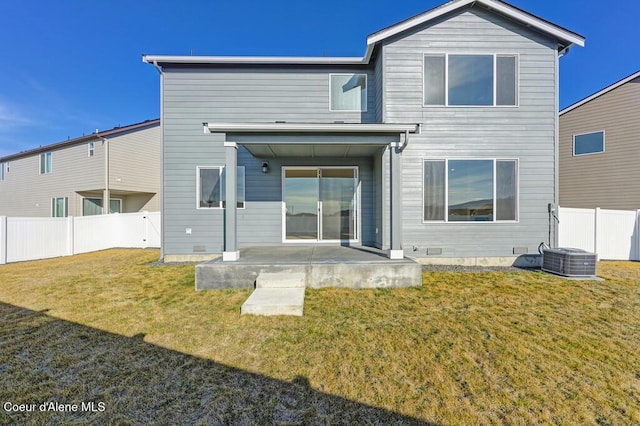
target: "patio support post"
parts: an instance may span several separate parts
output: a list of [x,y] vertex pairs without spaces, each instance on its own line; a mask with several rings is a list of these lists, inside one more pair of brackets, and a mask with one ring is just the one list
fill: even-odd
[[223,261],[235,261],[239,259],[239,252],[237,242],[237,144],[233,142],[225,142],[226,165],[224,170],[225,176],[225,195],[226,197],[224,215],[224,242]]
[[391,259],[403,259],[404,257],[402,246],[402,159],[401,155],[402,151],[402,142],[390,144],[390,167],[391,183],[390,187],[391,195],[391,206],[390,210],[391,222],[391,240],[390,249],[387,256]]

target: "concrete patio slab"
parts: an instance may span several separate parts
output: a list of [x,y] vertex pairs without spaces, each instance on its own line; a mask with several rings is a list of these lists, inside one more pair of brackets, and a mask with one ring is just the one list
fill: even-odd
[[241,308],[241,315],[247,314],[268,316],[277,315],[284,315],[303,316],[305,288],[256,288],[249,298],[245,302]]
[[274,246],[269,247],[252,247],[241,249],[239,261],[223,262],[220,258],[200,264],[196,268],[196,290],[231,288],[254,288],[259,274],[277,274],[297,276],[304,276],[304,286],[311,288],[338,287],[355,288],[386,288],[420,286],[422,282],[421,265],[408,258],[393,260],[389,259],[384,251],[366,247],[326,246]]

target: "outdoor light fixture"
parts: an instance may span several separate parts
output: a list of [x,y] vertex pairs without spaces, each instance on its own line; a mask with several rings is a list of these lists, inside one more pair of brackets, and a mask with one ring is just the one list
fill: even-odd
[[269,163],[267,162],[263,162],[262,165],[262,172],[264,173],[268,173],[269,169]]

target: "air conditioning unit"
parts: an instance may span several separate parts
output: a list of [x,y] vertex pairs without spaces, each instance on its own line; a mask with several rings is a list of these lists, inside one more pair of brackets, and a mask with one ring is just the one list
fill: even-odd
[[551,249],[544,249],[542,253],[543,255],[542,270],[548,272],[568,277],[592,277],[596,276],[597,255],[581,249],[571,248],[555,248]]

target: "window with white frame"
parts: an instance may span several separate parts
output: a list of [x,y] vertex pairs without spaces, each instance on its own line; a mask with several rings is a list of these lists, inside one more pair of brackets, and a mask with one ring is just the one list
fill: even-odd
[[[225,208],[225,167],[203,167],[197,167],[197,178],[198,208]],[[237,208],[245,208],[245,166],[237,166]]]
[[[103,198],[94,198],[89,197],[83,198],[82,205],[82,216],[99,215],[104,214],[103,207]],[[122,200],[118,199],[110,198],[109,202],[110,206],[109,214],[122,213]]]
[[589,133],[573,135],[573,155],[576,156],[582,155],[603,153],[605,150],[605,135],[604,131],[598,131]]
[[52,217],[67,217],[68,213],[68,197],[53,197],[52,200]]
[[93,157],[95,153],[95,142],[88,142],[87,148],[88,150],[88,157]]
[[0,181],[6,180],[5,179],[6,173],[8,172],[9,164],[8,162],[0,162]]
[[367,112],[367,74],[330,74],[330,111],[342,111]]
[[507,221],[516,221],[518,217],[518,161],[498,159],[443,159],[439,160],[424,160],[423,167],[423,221],[461,222],[478,221],[486,222]]
[[40,174],[48,174],[52,172],[52,154],[51,152],[48,152],[40,154]]
[[425,106],[518,106],[518,57],[514,54],[425,54],[424,58],[423,71],[423,97]]

